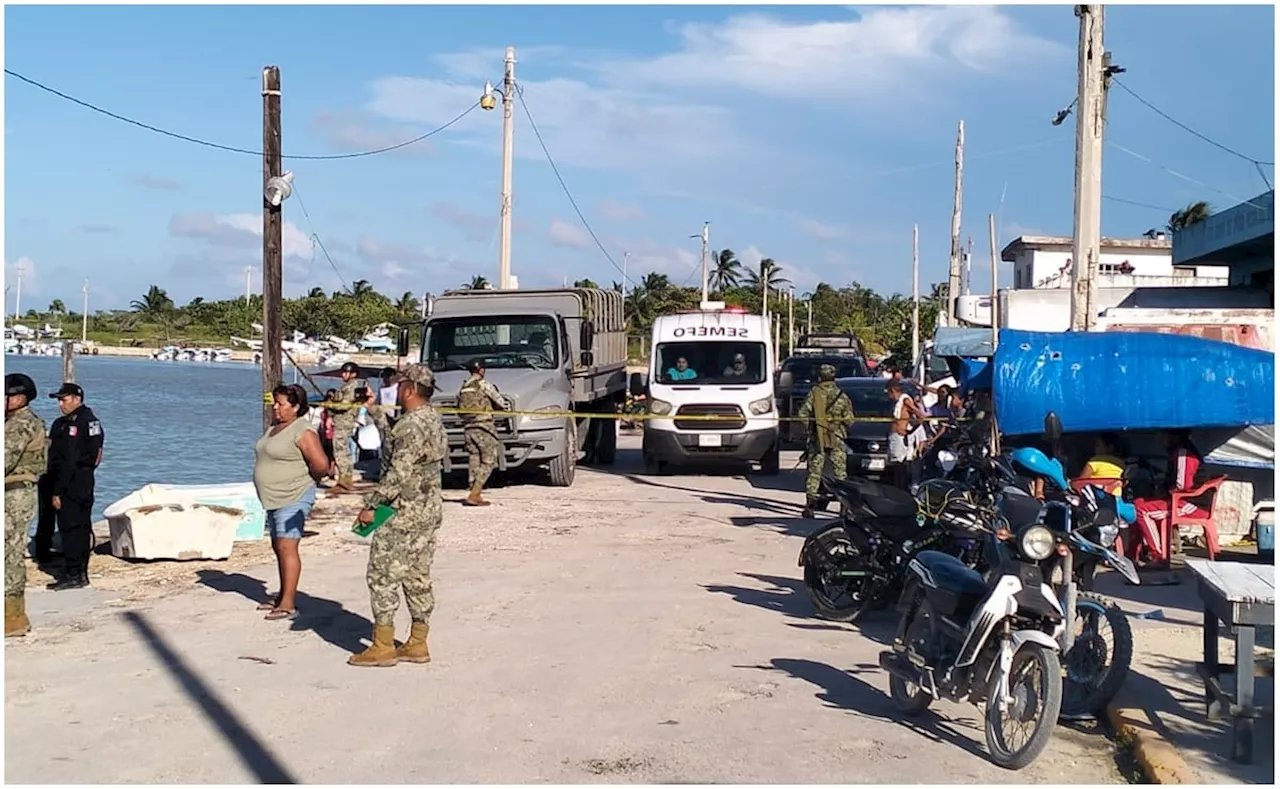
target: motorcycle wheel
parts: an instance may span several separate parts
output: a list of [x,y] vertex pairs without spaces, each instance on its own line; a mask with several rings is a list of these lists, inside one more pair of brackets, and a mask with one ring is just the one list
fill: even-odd
[[[906,716],[914,716],[923,713],[932,703],[933,697],[919,686],[891,674],[889,678],[890,696],[899,710]],[[907,627],[904,640],[909,649],[927,638],[930,625],[926,614],[919,610]]]
[[[1008,679],[1012,703],[1007,715],[1001,711],[998,701],[997,677],[993,677],[988,689],[984,726],[986,743],[993,762],[1003,768],[1016,771],[1027,767],[1038,757],[1048,743],[1056,726],[1062,702],[1063,684],[1059,680],[1062,668],[1057,653],[1038,644],[1026,643],[1015,653]],[[1031,726],[1031,732],[1024,745],[1012,748],[1005,733],[1006,722]],[[1034,685],[1029,673],[1039,675]]]
[[804,578],[806,590],[817,615],[821,618],[833,621],[852,623],[866,610],[868,601],[864,592],[867,582],[865,577],[842,577],[837,574],[841,571],[871,570],[865,558],[861,556],[841,524],[837,523],[827,527],[815,537],[811,560],[805,563]]
[[[1133,634],[1127,618],[1119,606],[1099,595],[1083,591],[1077,593],[1076,622],[1080,624],[1080,631],[1062,660],[1064,690],[1061,715],[1064,719],[1097,716],[1118,693],[1128,675],[1133,653]],[[1112,635],[1111,644],[1107,643],[1099,625],[1105,622]]]

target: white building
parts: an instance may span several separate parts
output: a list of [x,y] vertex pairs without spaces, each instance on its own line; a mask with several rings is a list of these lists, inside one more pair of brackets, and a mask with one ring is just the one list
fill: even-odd
[[[1161,232],[1149,237],[1130,239],[1102,238],[1100,246],[1098,288],[1140,287],[1191,287],[1226,286],[1229,282],[1229,269],[1224,266],[1174,266],[1172,254],[1172,242]],[[1013,289],[1046,289],[1069,288],[1072,263],[1073,242],[1071,237],[1033,236],[1020,236],[1005,247],[1002,253],[1002,261],[1013,264]]]

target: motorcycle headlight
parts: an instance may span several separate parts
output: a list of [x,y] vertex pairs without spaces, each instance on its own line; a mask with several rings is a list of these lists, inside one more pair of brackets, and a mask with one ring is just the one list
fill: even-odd
[[672,404],[668,402],[658,399],[654,399],[649,402],[649,407],[650,413],[660,416],[668,414],[672,411]]
[[1053,552],[1055,548],[1055,540],[1051,531],[1043,526],[1035,525],[1026,529],[1019,538],[1019,548],[1022,555],[1029,560],[1038,562],[1048,558]]
[[764,415],[772,412],[774,407],[774,402],[772,397],[754,401],[749,404],[749,410],[754,415]]

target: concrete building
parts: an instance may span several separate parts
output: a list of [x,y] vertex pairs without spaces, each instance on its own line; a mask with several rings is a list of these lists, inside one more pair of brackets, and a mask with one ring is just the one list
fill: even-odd
[[1172,241],[1172,263],[1177,266],[1219,265],[1228,269],[1230,284],[1234,286],[1254,286],[1272,293],[1274,288],[1274,189],[1249,201],[1212,215],[1202,221],[1174,233]]
[[[1192,264],[1186,265],[1174,264],[1171,242],[1162,232],[1150,237],[1131,239],[1101,238],[1098,283],[1098,288],[1189,287],[1226,286],[1228,282],[1228,268],[1221,266]],[[1013,264],[1013,289],[1048,289],[1069,288],[1073,246],[1072,237],[1040,236],[1020,236],[1005,247],[1002,253],[1002,261]]]

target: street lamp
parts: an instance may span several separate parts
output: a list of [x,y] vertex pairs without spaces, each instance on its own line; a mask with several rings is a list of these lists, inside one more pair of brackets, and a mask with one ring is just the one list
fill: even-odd
[[275,176],[269,179],[264,189],[264,197],[271,206],[278,208],[292,193],[293,175],[291,171],[286,171],[280,176]]

